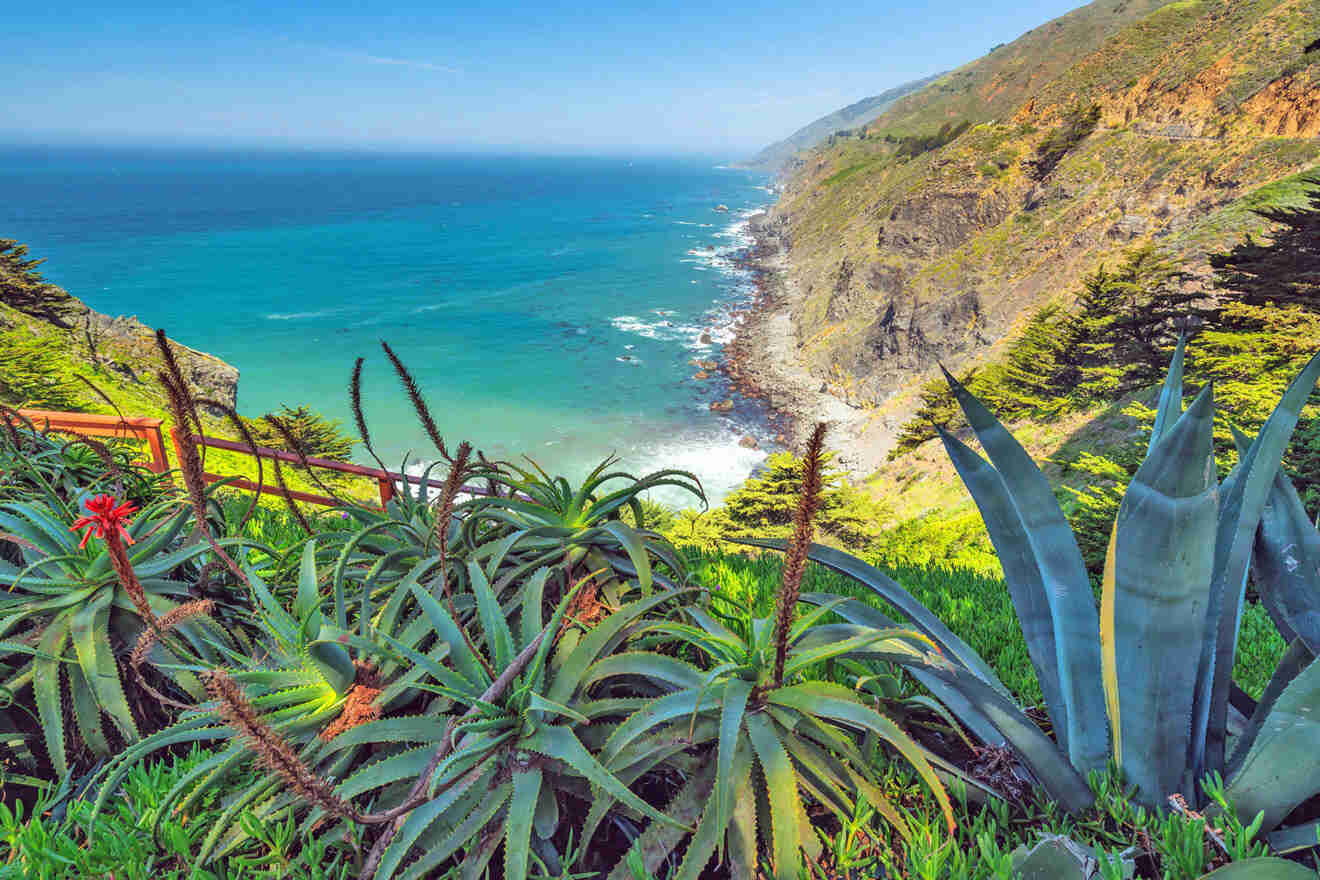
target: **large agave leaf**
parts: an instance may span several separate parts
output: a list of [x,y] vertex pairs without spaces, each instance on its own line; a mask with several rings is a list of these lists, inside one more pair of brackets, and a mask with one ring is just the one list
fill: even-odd
[[1208,628],[1197,685],[1192,731],[1204,731],[1204,742],[1194,737],[1193,764],[1197,777],[1224,764],[1227,735],[1227,711],[1234,655],[1249,564],[1257,528],[1284,451],[1302,410],[1320,374],[1320,354],[1315,355],[1292,382],[1248,450],[1228,478],[1221,493],[1213,575],[1207,620]]
[[1275,704],[1288,685],[1315,660],[1317,655],[1299,638],[1295,638],[1289,645],[1256,704],[1253,712],[1244,731],[1238,738],[1234,752],[1224,774],[1230,777],[1238,771]]
[[[1006,695],[1008,691],[986,662],[936,616],[884,572],[847,553],[819,544],[811,544],[808,553],[808,559],[851,578],[893,605],[911,621],[913,627],[934,641],[949,659],[961,665],[995,689]],[[732,542],[784,551],[789,542],[782,539],[736,539]]]
[[1200,880],[1314,880],[1315,872],[1297,863],[1275,857],[1259,857],[1232,863],[1204,875]]
[[[916,662],[904,665],[910,674],[939,700],[965,726],[982,742],[992,745],[1004,744],[1004,738],[998,728],[993,724],[958,690],[932,675],[926,668],[928,663],[924,658]],[[804,593],[801,597],[802,601],[817,605],[831,603],[834,613],[851,622],[880,629],[894,627],[894,622],[877,610],[857,600],[851,600],[835,605],[836,595],[825,593]]]
[[1059,671],[1061,667],[1055,639],[1053,615],[1043,577],[1024,524],[1000,473],[961,441],[940,427],[935,427],[960,477],[976,503],[1004,572],[1005,583],[1010,593],[1024,639],[1051,719],[1055,719],[1062,746],[1066,749],[1068,708],[1061,688]]
[[1147,455],[1152,453],[1166,434],[1175,425],[1182,413],[1182,394],[1184,355],[1186,336],[1180,336],[1163,385],[1147,450]]
[[1112,570],[1107,571],[1101,636],[1106,654],[1106,689],[1118,696],[1114,755],[1147,805],[1161,804],[1167,794],[1187,790],[1194,686],[1198,675],[1199,647],[1205,637],[1206,587],[1212,572],[1217,504],[1217,484],[1213,453],[1213,396],[1208,386],[1147,458],[1130,483],[1117,515]]
[[959,693],[993,724],[1048,794],[1066,810],[1075,814],[1093,805],[1094,797],[1086,782],[1051,739],[1011,701],[979,679],[963,670],[931,667],[928,673]]
[[[1099,620],[1085,566],[1070,526],[1059,507],[1047,479],[1028,454],[988,409],[946,371],[945,376],[967,419],[1001,478],[1008,497],[999,503],[1014,506],[1041,577],[1052,620],[1059,685],[1067,714],[1052,719],[1060,741],[1074,765],[1084,770],[1103,769],[1110,755],[1101,680],[1100,649],[1096,638]],[[1025,617],[1023,608],[1018,610],[1019,618]]]
[[1239,815],[1249,822],[1258,811],[1264,811],[1263,828],[1272,829],[1299,803],[1320,791],[1320,763],[1315,758],[1320,749],[1320,660],[1312,661],[1283,691],[1266,717],[1239,770],[1229,781],[1227,792]]
[[1300,637],[1314,653],[1320,654],[1320,536],[1309,518],[1294,486],[1281,469],[1276,475],[1255,539],[1251,573],[1262,601],[1284,638]]

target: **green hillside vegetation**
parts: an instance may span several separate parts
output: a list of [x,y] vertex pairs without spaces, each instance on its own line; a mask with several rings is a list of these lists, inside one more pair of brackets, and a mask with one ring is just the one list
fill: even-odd
[[767,224],[788,254],[791,318],[802,366],[826,383],[831,392],[887,423],[911,417],[920,384],[934,378],[936,360],[960,373],[994,357],[1031,313],[1082,288],[1081,279],[1151,242],[1193,276],[1209,274],[1208,255],[1224,251],[1264,223],[1249,213],[1257,200],[1284,196],[1290,181],[1320,163],[1320,114],[1313,105],[1320,74],[1320,53],[1311,49],[1320,3],[1298,0],[1214,3],[1093,3],[1033,31],[895,104],[860,134],[815,149],[789,181]]

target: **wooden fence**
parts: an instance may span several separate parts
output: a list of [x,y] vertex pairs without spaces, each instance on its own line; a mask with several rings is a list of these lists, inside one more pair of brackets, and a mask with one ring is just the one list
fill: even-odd
[[[121,439],[146,442],[151,459],[145,464],[153,473],[163,474],[170,470],[164,447],[161,419],[148,417],[130,417],[24,409],[17,412],[37,427],[59,433],[93,436],[109,436]],[[443,486],[443,482],[418,476],[314,457],[306,457],[305,464],[323,470],[370,479],[375,482],[382,509],[395,496],[397,486],[405,482],[415,485],[426,484],[427,488]],[[214,437],[193,435],[172,426],[169,431],[176,459],[180,459],[184,443],[191,441],[199,446],[253,455],[253,450],[246,444]],[[292,453],[267,447],[256,447],[256,457],[301,466],[305,460]],[[289,495],[297,501],[320,506],[337,506],[342,502],[328,496],[290,490]],[[245,477],[230,481],[234,487],[277,495],[283,494],[277,484],[263,482],[261,486]],[[465,486],[463,493],[488,496],[489,491],[481,487]],[[224,475],[207,472],[203,476],[208,484],[228,478]]]

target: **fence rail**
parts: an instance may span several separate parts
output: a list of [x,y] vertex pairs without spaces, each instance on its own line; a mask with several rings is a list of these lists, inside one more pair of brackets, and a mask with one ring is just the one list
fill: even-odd
[[[18,409],[17,413],[38,428],[71,435],[105,436],[146,442],[151,458],[145,465],[154,473],[165,474],[171,469],[166,455],[162,431],[163,419],[149,417],[133,417],[27,409]],[[443,487],[443,481],[349,463],[314,457],[304,459],[287,451],[257,446],[254,457],[301,466],[305,464],[319,469],[369,479],[375,482],[382,509],[395,496],[398,486],[404,483],[435,488]],[[190,441],[199,446],[253,455],[253,449],[244,443],[203,435],[199,436],[170,427],[169,432],[177,462],[181,457],[183,444]],[[277,485],[256,483],[244,477],[233,479],[224,475],[206,472],[203,477],[208,484],[229,478],[234,487],[280,496],[283,492]],[[331,497],[291,489],[288,494],[297,501],[320,506],[338,506],[343,502]],[[464,494],[488,496],[491,492],[483,487],[463,486]]]
[[[309,466],[329,471],[367,478],[375,481],[382,508],[395,496],[397,485],[406,482],[413,485],[424,485],[428,488],[441,488],[445,481],[419,477],[418,475],[383,470],[355,464],[308,456],[304,459],[287,451],[257,446],[256,457],[302,466],[304,462]],[[253,449],[244,443],[218,438],[188,434],[171,427],[170,433],[176,456],[181,456],[182,444],[191,439],[196,445],[253,455]],[[298,501],[323,506],[339,506],[341,501],[327,496],[289,490],[289,496]],[[253,491],[259,489],[263,494],[283,495],[282,490],[276,485],[262,483],[261,487],[245,477],[230,480],[230,485]],[[461,491],[466,494],[487,496],[492,494],[488,489],[476,486],[464,486]],[[228,478],[207,471],[203,478],[209,483]]]
[[54,432],[88,436],[107,436],[119,439],[132,439],[146,442],[150,455],[150,461],[145,464],[153,473],[162,474],[169,470],[161,430],[163,423],[162,419],[149,417],[122,417],[115,415],[108,415],[27,409],[18,409],[17,413],[37,427]]

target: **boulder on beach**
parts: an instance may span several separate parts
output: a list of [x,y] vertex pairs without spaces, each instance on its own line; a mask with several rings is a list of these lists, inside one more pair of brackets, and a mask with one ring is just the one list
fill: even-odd
[[755,449],[759,448],[759,442],[754,436],[746,435],[740,439],[739,444],[742,447],[748,449]]
[[696,380],[704,380],[710,378],[709,374],[705,371],[699,371],[694,374],[692,378]]
[[714,360],[706,360],[694,359],[692,363],[704,371],[711,372],[718,370],[719,366],[718,362]]
[[728,206],[723,204],[717,204],[714,209],[717,212],[725,213],[729,211]]
[[734,407],[733,401],[730,399],[722,401],[715,401],[710,404],[709,409],[714,412],[730,412]]
[[700,344],[707,345],[712,344],[712,337],[709,331],[703,331],[700,335],[699,340]]

